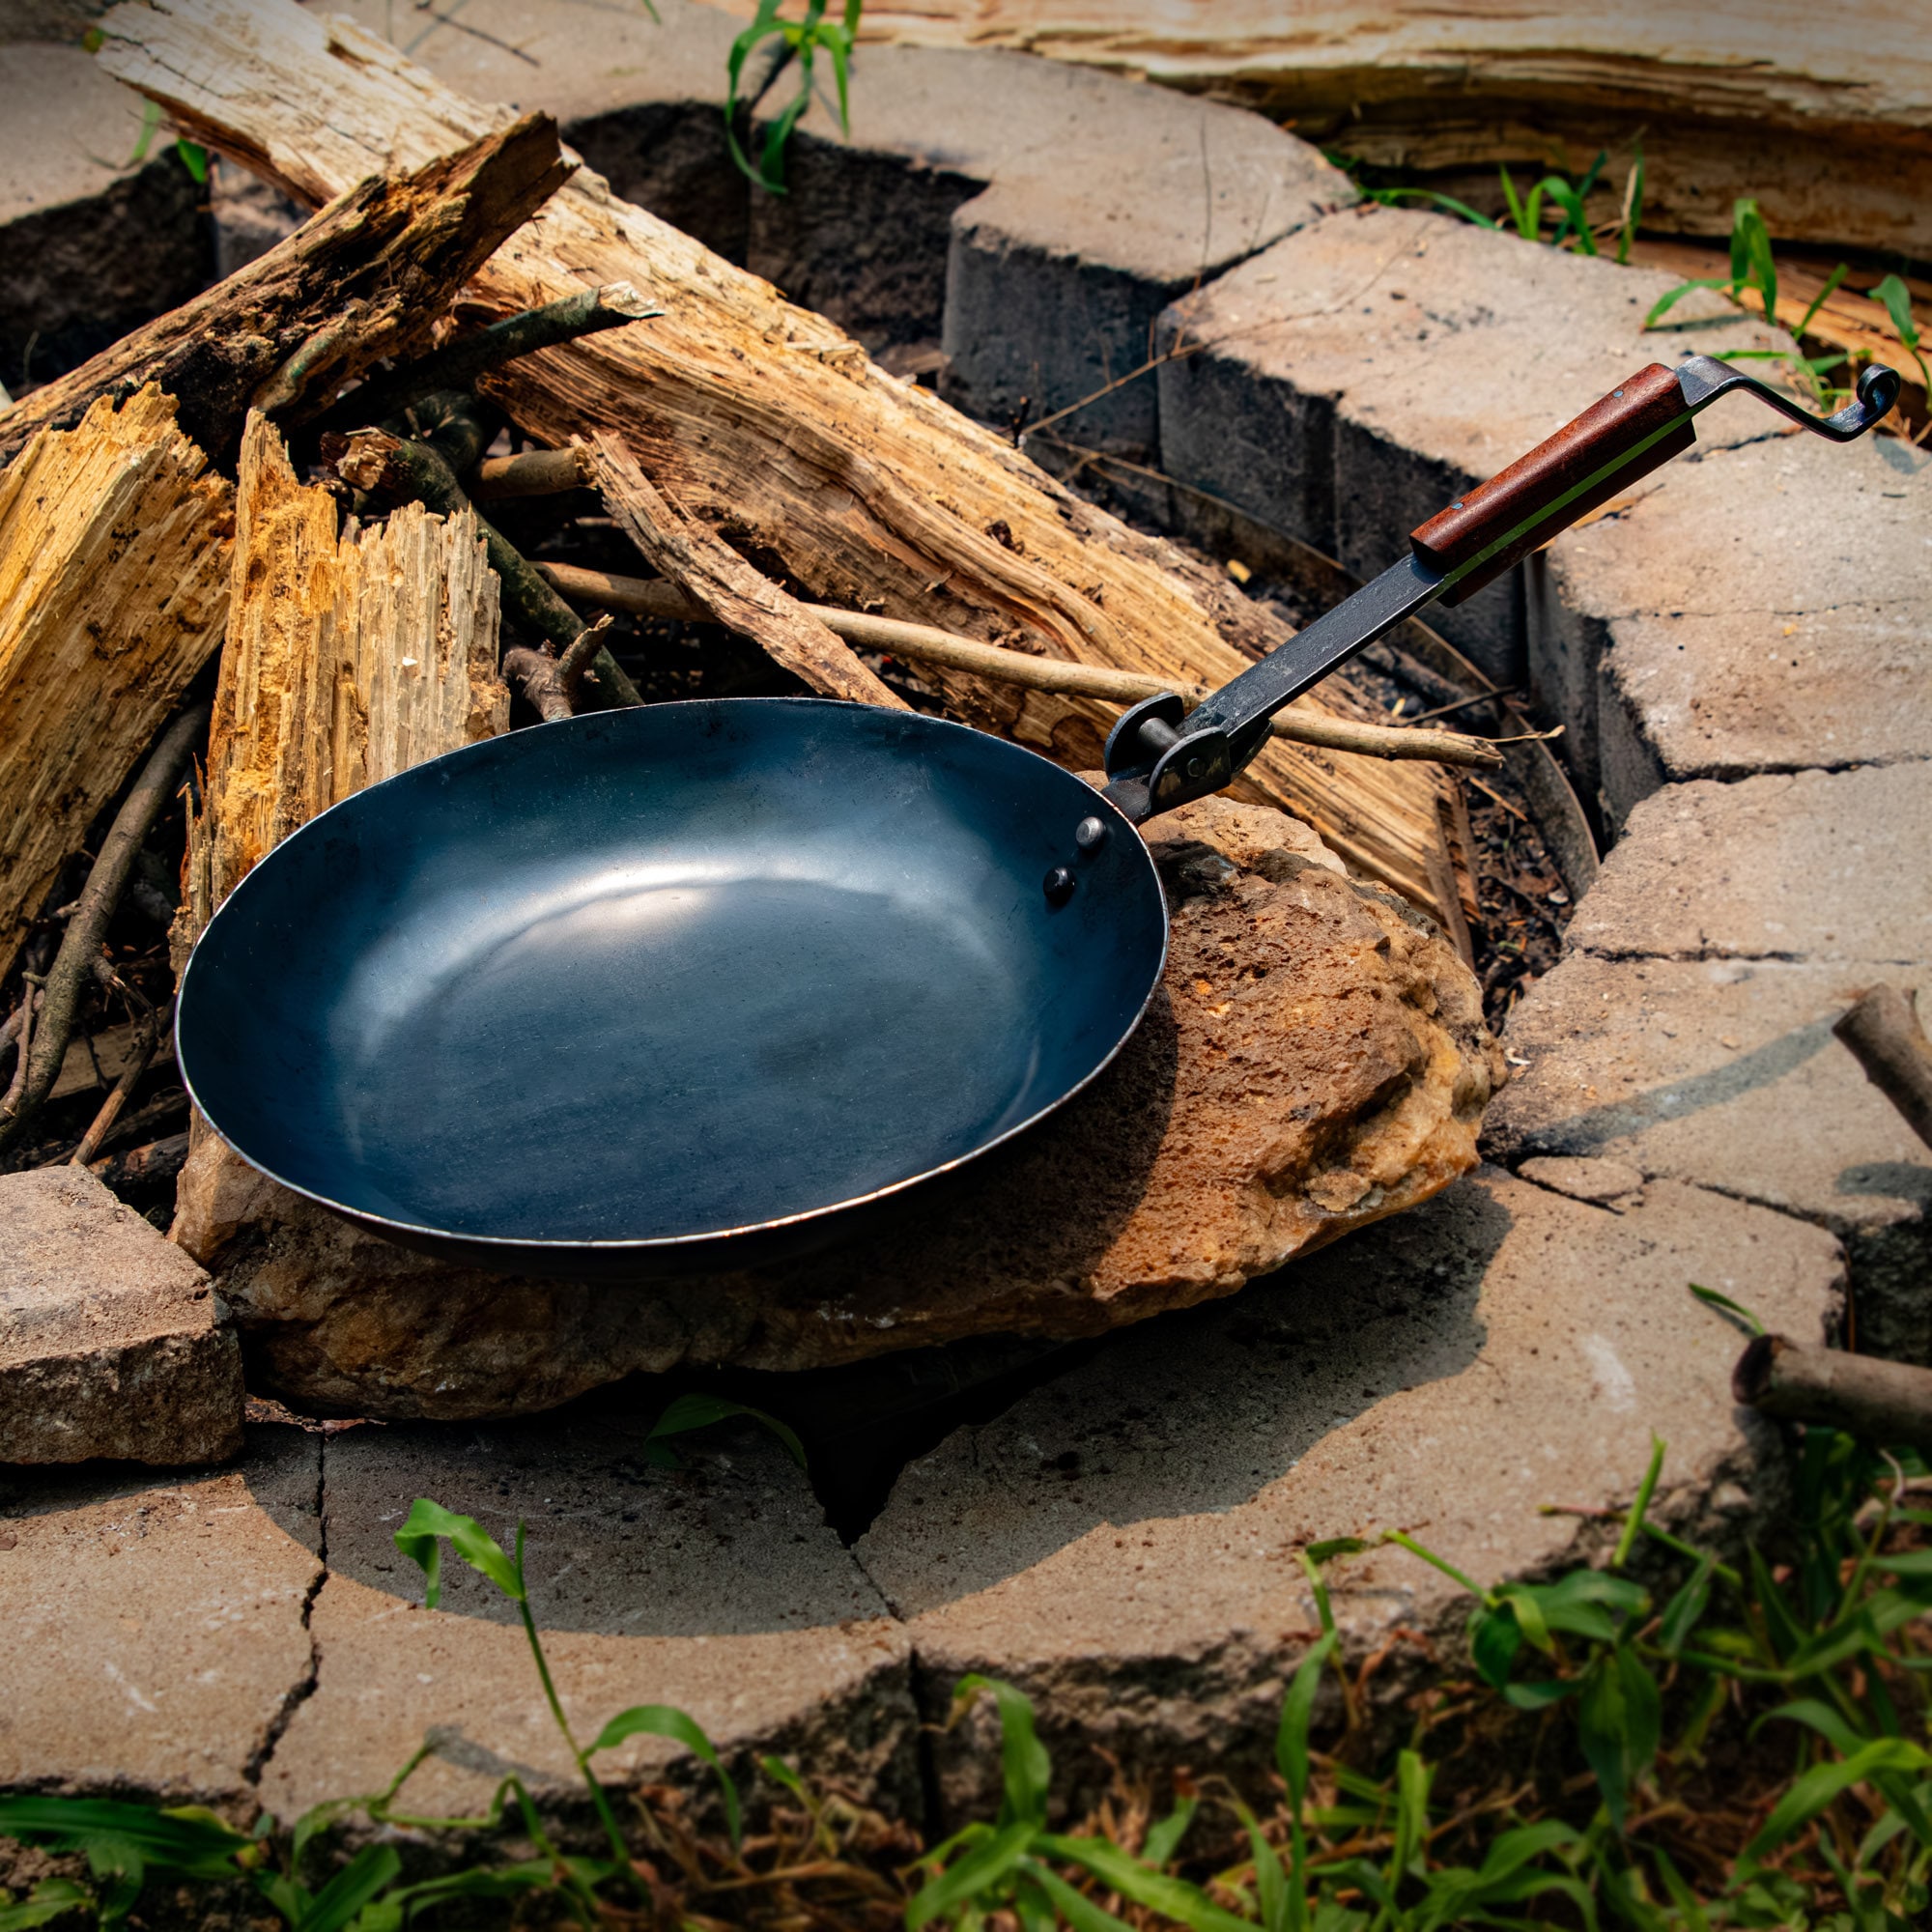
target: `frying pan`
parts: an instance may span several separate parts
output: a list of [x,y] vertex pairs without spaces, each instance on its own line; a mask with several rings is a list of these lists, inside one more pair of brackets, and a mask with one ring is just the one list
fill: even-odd
[[1412,532],[1410,554],[1186,715],[1178,696],[1135,705],[1108,739],[1104,793],[1022,747],[941,719],[809,698],[704,700],[582,716],[463,748],[351,796],[285,839],[242,879],[203,932],[179,988],[177,1050],[193,1101],[229,1144],[271,1178],[389,1239],[491,1269],[609,1279],[761,1264],[851,1234],[1024,1131],[1089,1085],[1129,1039],[1159,980],[1167,944],[1164,895],[1137,825],[1227,784],[1264,743],[1268,717],[1328,671],[1433,599],[1459,600],[1693,440],[1692,417],[1736,386],[1835,440],[1859,436],[1896,400],[1893,372],[1868,368],[1849,407],[1823,420],[1709,357],[1645,369],[1539,448]]

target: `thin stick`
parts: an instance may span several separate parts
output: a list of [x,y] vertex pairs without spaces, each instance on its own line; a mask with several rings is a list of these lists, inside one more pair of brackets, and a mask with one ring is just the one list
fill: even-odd
[[907,707],[818,616],[796,602],[703,525],[657,490],[619,439],[606,430],[596,436],[590,447],[607,506],[642,554],[711,618],[755,640],[775,662],[828,696],[884,707]]
[[172,1179],[185,1163],[190,1137],[185,1131],[151,1142],[119,1154],[102,1157],[90,1163],[91,1170],[113,1189],[146,1183],[157,1183]]
[[[1171,689],[1195,704],[1208,696],[1206,686],[1171,683],[1155,675],[1041,657],[964,638],[931,627],[810,603],[799,607],[850,644],[893,654],[911,662],[948,666],[1002,682],[1061,695],[1089,696],[1130,704]],[[1485,740],[1452,732],[1375,725],[1290,709],[1275,715],[1269,728],[1280,738],[1359,755],[1433,761],[1481,769],[1499,769],[1504,759]],[[629,578],[569,565],[540,563],[533,566],[560,594],[604,608],[668,619],[703,621],[710,613],[675,584],[665,580]]]
[[67,1165],[85,1166],[92,1162],[125,1107],[134,1089],[156,1056],[161,1040],[159,1016],[150,1011],[139,1045],[69,1159]]
[[1775,1334],[1753,1338],[1734,1369],[1733,1393],[1738,1401],[1769,1416],[1833,1428],[1860,1435],[1881,1446],[1932,1449],[1932,1370],[1801,1344]]
[[[436,513],[448,516],[469,506],[468,497],[440,454],[425,442],[404,440],[381,430],[365,429],[325,447],[344,480],[391,500],[419,500]],[[587,627],[522,554],[487,519],[476,515],[491,565],[500,580],[506,611],[519,628],[566,651]],[[617,707],[641,703],[641,693],[606,649],[599,649],[593,671],[604,694]]]
[[561,449],[528,451],[506,458],[484,459],[470,478],[469,490],[472,502],[557,495],[594,485],[594,471],[586,452],[576,445]]
[[126,889],[138,853],[161,810],[172,796],[181,772],[207,730],[211,708],[203,703],[183,714],[165,733],[143,767],[100,848],[47,978],[39,1021],[29,1052],[22,1053],[23,1082],[16,1071],[16,1089],[0,1107],[0,1151],[15,1143],[51,1090],[67,1049],[83,985],[93,972],[108,925]]
[[1833,1032],[1858,1059],[1868,1079],[1885,1094],[1921,1141],[1932,1147],[1932,1048],[1918,1021],[1913,998],[1889,984],[1867,989],[1835,1024]]
[[329,413],[336,417],[353,409],[360,422],[378,422],[419,397],[443,389],[468,389],[487,371],[516,357],[587,335],[661,315],[663,310],[651,307],[631,283],[618,280],[504,319],[420,358],[388,375],[376,377],[342,399]]
[[14,1071],[4,1098],[0,1098],[0,1123],[18,1112],[26,1082],[33,1038],[33,1025],[36,1007],[45,998],[40,987],[31,978],[24,987],[21,1005],[16,1011],[18,1047]]

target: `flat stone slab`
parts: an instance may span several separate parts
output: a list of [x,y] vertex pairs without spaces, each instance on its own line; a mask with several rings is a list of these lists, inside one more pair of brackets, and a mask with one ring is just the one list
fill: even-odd
[[1923,883],[1927,827],[1932,825],[1932,763],[1905,763],[1835,773],[1814,770],[1756,777],[1729,784],[1702,781],[1668,787],[1640,802],[1567,931],[1569,948],[1611,955],[1856,962],[1864,967],[1916,966],[1932,957],[1932,904]]
[[[1402,554],[1410,529],[1548,436],[1644,364],[1674,360],[1681,338],[1644,334],[1641,320],[1671,278],[1538,245],[1438,213],[1363,206],[1308,225],[1174,305],[1161,320],[1159,346],[1176,353],[1159,370],[1162,468],[1179,481],[1208,491],[1330,554],[1366,580]],[[1507,579],[1454,610],[1435,609],[1429,619],[1502,682],[1520,682],[1527,665],[1524,618],[1515,579]],[[1780,346],[1781,339],[1714,297],[1690,298],[1675,312],[1701,318],[1691,345],[1701,352]]]
[[[432,1730],[439,1749],[408,1787],[416,1809],[473,1814],[511,1769],[566,1811],[582,1806],[582,1788],[551,1718],[513,1605],[465,1566],[446,1555],[441,1608],[425,1609],[422,1574],[398,1553],[391,1538],[418,1495],[478,1518],[507,1550],[523,1519],[532,1605],[562,1704],[583,1736],[636,1703],[674,1703],[697,1718],[744,1782],[763,1751],[793,1751],[818,1776],[846,1780],[904,1812],[919,1807],[907,1637],[824,1520],[803,1475],[777,1442],[753,1430],[698,1446],[680,1436],[684,1470],[650,1467],[643,1443],[653,1416],[473,1430],[357,1428],[330,1438],[325,1453],[328,1576],[313,1605],[316,1678],[265,1770],[262,1801],[283,1820],[327,1798],[383,1787]],[[642,1737],[598,1760],[607,1782],[660,1781],[674,1759],[695,1790],[707,1775],[676,1745]]]
[[[1032,1693],[1068,1802],[1098,1795],[1111,1775],[1095,1748],[1116,1752],[1131,1775],[1267,1765],[1285,1682],[1320,1628],[1296,1552],[1313,1541],[1401,1527],[1482,1581],[1538,1572],[1606,1548],[1615,1526],[1541,1508],[1626,1509],[1646,1465],[1653,1431],[1670,1445],[1654,1515],[1688,1534],[1715,1533],[1776,1502],[1780,1480],[1772,1429],[1733,1407],[1727,1383],[1741,1335],[1689,1294],[1691,1280],[1735,1295],[1784,1333],[1817,1338],[1836,1308],[1842,1263],[1833,1236],[1794,1219],[1669,1181],[1652,1181],[1613,1212],[1486,1169],[1411,1214],[1384,1223],[1222,1306],[1192,1311],[1113,1339],[1100,1356],[909,1466],[857,1552],[911,1633],[923,1707],[938,1716],[959,1673],[984,1669]],[[1467,1598],[1406,1551],[1384,1548],[1329,1570],[1350,1654],[1378,1651],[1399,1625],[1456,1645]],[[953,1818],[989,1800],[998,1755],[984,1721],[935,1739],[941,1793]],[[1415,1649],[1399,1644],[1376,1681],[1393,1698]]]
[[214,1474],[174,1479],[82,1471],[0,1471],[0,1615],[7,1628],[6,1697],[0,1708],[0,1787],[212,1805],[242,1824],[255,1809],[253,1773],[313,1665],[304,1606],[323,1571],[317,1553],[321,1438],[287,1427],[252,1429],[245,1463]]
[[1849,1248],[1853,1333],[1860,1348],[1905,1360],[1932,1359],[1932,1158],[1830,1030],[1856,994],[1874,980],[1923,982],[1926,971],[1752,960],[1606,959],[1575,952],[1538,982],[1511,1015],[1506,1042],[1518,1071],[1485,1121],[1484,1148],[1529,1178],[1573,1193],[1615,1183],[1599,1173],[1679,1179],[1800,1215],[1836,1233]]
[[503,1277],[454,1268],[384,1243],[262,1179],[211,1140],[184,1173],[176,1238],[217,1266],[263,1378],[299,1406],[347,1414],[455,1416],[533,1411],[632,1372],[694,1362],[790,1371],[984,1333],[1084,1336],[1234,1291],[1291,1257],[1424,1199],[1472,1165],[1482,1110],[1502,1071],[1473,977],[1435,928],[1380,890],[1350,881],[1306,827],[1281,813],[1215,798],[1164,816],[1152,830],[1172,912],[1164,983],[1139,1032],[1088,1094],[889,1233],[768,1270],[617,1289]]
[[244,1397],[238,1341],[204,1270],[83,1169],[60,1167],[0,1177],[0,1463],[68,1463],[106,1457],[166,1465],[220,1462],[240,1450]]

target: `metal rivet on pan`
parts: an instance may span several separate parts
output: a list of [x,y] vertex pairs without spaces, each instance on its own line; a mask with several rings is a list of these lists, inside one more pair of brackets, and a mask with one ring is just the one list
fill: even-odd
[[1189,759],[1186,766],[1187,776],[1191,779],[1199,779],[1203,774],[1206,768],[1205,760],[1199,756]]
[[1043,891],[1049,904],[1056,906],[1065,903],[1073,894],[1076,884],[1075,876],[1070,869],[1065,867],[1056,867],[1047,872],[1043,881]]
[[1098,816],[1089,816],[1082,819],[1075,828],[1074,837],[1076,844],[1083,853],[1096,851],[1104,842],[1108,835],[1108,828]]

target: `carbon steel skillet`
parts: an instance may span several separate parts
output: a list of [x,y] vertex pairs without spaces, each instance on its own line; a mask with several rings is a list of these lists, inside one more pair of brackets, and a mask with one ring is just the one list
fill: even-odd
[[589,715],[469,746],[355,795],[288,838],[242,881],[202,934],[180,986],[176,1041],[186,1085],[209,1121],[253,1165],[347,1218],[406,1245],[505,1271],[615,1279],[764,1264],[860,1231],[866,1220],[1020,1133],[1090,1084],[1129,1039],[1159,979],[1167,943],[1164,895],[1136,825],[1225,785],[1261,748],[1271,714],[1429,601],[1458,601],[1692,440],[1694,413],[1740,385],[1824,436],[1849,440],[1892,407],[1898,379],[1868,368],[1853,404],[1827,420],[1701,356],[1673,371],[1652,364],[1542,446],[1412,533],[1411,554],[1186,715],[1177,696],[1136,705],[1109,737],[1104,794],[1024,748],[940,719],[811,699],[710,700]]

